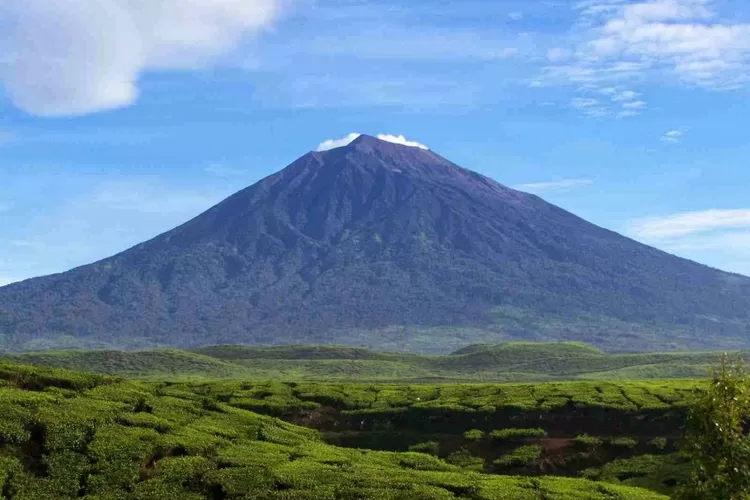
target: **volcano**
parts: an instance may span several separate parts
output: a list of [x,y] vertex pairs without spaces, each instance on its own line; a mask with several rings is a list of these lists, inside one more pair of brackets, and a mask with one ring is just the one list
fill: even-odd
[[587,341],[609,351],[740,347],[750,345],[750,278],[723,272],[665,253],[594,225],[531,194],[516,191],[482,175],[460,167],[433,152],[361,136],[349,145],[327,151],[308,153],[284,169],[239,192],[185,224],[112,257],[61,274],[37,278],[0,288],[0,347],[10,350],[65,346],[129,348],[156,345],[187,347],[218,343],[273,344],[296,343],[336,343],[382,349],[410,349],[436,353],[478,342],[494,342],[510,339]]

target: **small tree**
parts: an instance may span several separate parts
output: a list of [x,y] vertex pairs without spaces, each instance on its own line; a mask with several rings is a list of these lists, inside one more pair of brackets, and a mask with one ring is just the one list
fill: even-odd
[[733,362],[726,354],[721,357],[721,366],[713,375],[707,390],[700,395],[689,410],[686,425],[686,431],[680,449],[690,459],[692,466],[690,478],[675,497],[686,500],[720,499],[731,500],[750,500],[750,439],[746,430],[750,409],[750,384],[741,359]]

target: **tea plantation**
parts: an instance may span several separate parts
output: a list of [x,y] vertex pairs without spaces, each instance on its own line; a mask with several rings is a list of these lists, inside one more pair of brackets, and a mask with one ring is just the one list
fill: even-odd
[[138,381],[57,369],[0,363],[0,493],[7,499],[343,499],[660,499],[679,481],[686,471],[672,450],[687,400],[699,382],[566,383],[495,385],[358,384],[232,381],[198,382]]

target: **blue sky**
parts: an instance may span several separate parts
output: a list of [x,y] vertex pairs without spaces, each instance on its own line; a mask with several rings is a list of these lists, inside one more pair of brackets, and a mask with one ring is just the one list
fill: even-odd
[[80,0],[62,6],[45,0],[6,0],[0,8],[0,284],[65,270],[111,255],[189,219],[230,194],[278,170],[322,142],[355,133],[404,135],[463,165],[513,187],[533,192],[595,223],[666,250],[720,268],[750,275],[750,143],[747,130],[750,123],[750,5],[743,0],[557,1],[465,0],[461,2],[414,0],[407,2],[356,0]]

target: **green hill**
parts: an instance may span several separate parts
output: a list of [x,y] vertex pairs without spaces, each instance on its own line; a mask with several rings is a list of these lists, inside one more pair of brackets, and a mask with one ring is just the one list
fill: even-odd
[[[657,492],[587,479],[546,476],[526,477],[486,474],[478,471],[502,468],[502,459],[490,464],[466,451],[443,458],[426,453],[383,451],[340,447],[327,444],[319,431],[295,425],[247,409],[251,396],[268,400],[280,391],[244,383],[181,384],[137,382],[48,368],[34,368],[0,362],[0,491],[7,500],[36,499],[137,499],[142,500],[287,499],[361,500],[372,499],[527,499],[554,498],[559,500],[592,499],[654,500],[667,498]],[[321,405],[307,398],[296,404],[296,411],[310,414]],[[601,471],[603,478],[611,478],[613,470]]]
[[0,359],[37,365],[69,368],[130,377],[182,379],[237,379],[401,381],[492,381],[497,382],[596,379],[692,378],[705,376],[720,354],[713,352],[624,354],[606,354],[588,345],[574,342],[552,343],[511,342],[503,344],[472,345],[447,356],[426,356],[409,353],[372,351],[367,349],[338,346],[298,346],[256,347],[224,345],[200,348],[193,351],[159,350],[136,352],[102,351],[49,351],[33,353],[0,355]]
[[165,349],[139,352],[107,351],[87,351],[83,350],[63,351],[50,351],[11,355],[0,355],[0,359],[21,363],[79,370],[131,377],[177,378],[196,377],[229,378],[245,376],[245,372],[242,367],[212,357],[180,350]]

